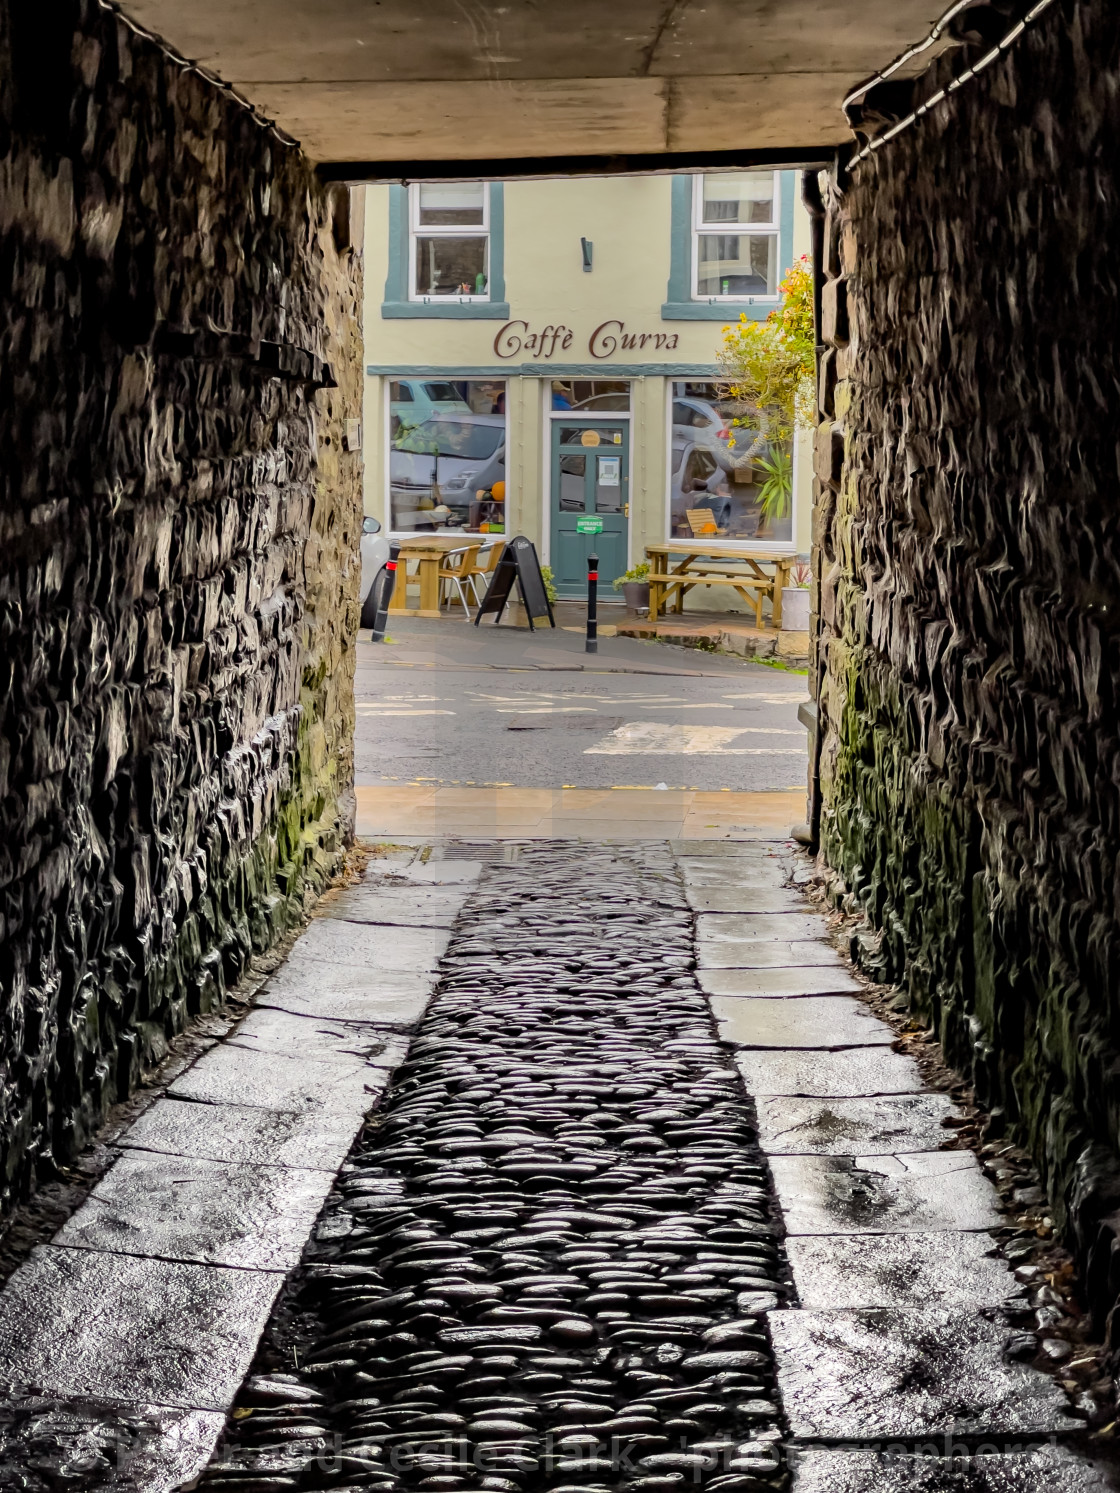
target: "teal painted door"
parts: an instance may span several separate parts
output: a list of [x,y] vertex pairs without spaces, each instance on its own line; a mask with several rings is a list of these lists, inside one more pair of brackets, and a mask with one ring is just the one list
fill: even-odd
[[[594,553],[599,556],[600,595],[610,594],[611,582],[627,569],[629,508],[628,422],[591,422],[572,418],[552,421],[551,490],[551,566],[558,596],[572,598],[586,596],[587,556]],[[601,533],[579,533],[576,522],[585,516],[602,519]]]

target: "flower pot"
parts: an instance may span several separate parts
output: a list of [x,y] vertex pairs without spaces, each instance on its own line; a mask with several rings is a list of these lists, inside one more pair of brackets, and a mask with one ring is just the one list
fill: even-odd
[[650,599],[650,587],[648,582],[635,581],[631,582],[624,582],[621,587],[628,612],[637,614],[642,609],[648,610]]
[[792,586],[782,587],[781,596],[781,630],[808,632],[810,623],[810,592],[807,588]]

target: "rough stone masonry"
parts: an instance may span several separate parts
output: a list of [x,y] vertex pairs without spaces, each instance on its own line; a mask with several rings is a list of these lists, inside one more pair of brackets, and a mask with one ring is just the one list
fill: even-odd
[[347,200],[321,189],[304,157],[220,87],[180,63],[94,0],[43,6],[0,0],[0,990],[0,1205],[25,1192],[44,1168],[78,1151],[111,1102],[129,1090],[192,1014],[212,1006],[332,868],[351,822],[352,642],[356,625],[359,457],[343,450],[344,419],[359,413],[358,255],[349,242]]
[[[1117,1003],[1120,992],[1120,712],[1120,571],[1116,229],[1120,213],[1120,12],[1106,0],[1057,0],[997,62],[832,185],[826,227],[818,494],[822,846],[882,938],[862,950],[874,974],[904,981],[915,1013],[934,1024],[951,1060],[973,1075],[980,1097],[1040,1161],[1056,1219],[1073,1232],[1102,1324],[1120,1294],[1120,1204]],[[957,20],[961,42],[916,83],[879,88],[867,99],[865,130],[884,129],[984,55],[1011,27],[1017,8],[977,5]]]

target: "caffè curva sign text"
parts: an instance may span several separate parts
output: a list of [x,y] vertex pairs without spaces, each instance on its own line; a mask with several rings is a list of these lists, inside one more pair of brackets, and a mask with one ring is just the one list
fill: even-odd
[[[496,357],[507,360],[524,353],[541,361],[546,361],[571,350],[575,333],[565,325],[546,325],[543,329],[535,330],[525,320],[514,320],[503,325],[496,334],[493,345]],[[587,342],[588,355],[597,360],[605,360],[617,352],[656,351],[671,351],[677,348],[680,336],[675,332],[630,332],[622,320],[613,319],[600,324],[590,335]]]

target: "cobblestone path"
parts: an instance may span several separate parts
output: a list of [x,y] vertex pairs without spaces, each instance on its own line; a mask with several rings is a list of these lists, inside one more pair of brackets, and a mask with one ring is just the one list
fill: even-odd
[[[543,843],[522,850],[517,865],[490,867],[457,923],[436,995],[379,1114],[367,1125],[327,1204],[295,1295],[290,1295],[202,1486],[251,1493],[353,1487],[453,1490],[670,1493],[683,1485],[735,1493],[783,1488],[782,1430],[764,1316],[788,1289],[780,1230],[747,1099],[694,975],[692,914],[664,844],[611,847]],[[291,1373],[275,1372],[276,1343],[294,1350]]]

